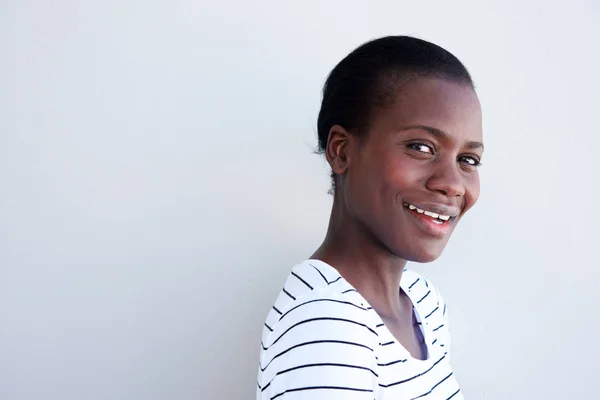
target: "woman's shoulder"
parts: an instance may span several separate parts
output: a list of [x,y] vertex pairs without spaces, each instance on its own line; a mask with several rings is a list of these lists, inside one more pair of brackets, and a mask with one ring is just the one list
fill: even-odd
[[274,398],[291,391],[326,388],[317,398],[339,398],[347,392],[340,392],[339,396],[330,393],[331,388],[346,388],[355,387],[365,394],[377,387],[375,370],[377,360],[376,355],[377,347],[380,342],[372,310],[356,290],[332,267],[319,261],[308,260],[293,267],[266,321],[262,336],[258,378],[258,398]]
[[309,259],[298,264],[293,267],[283,286],[277,302],[282,307],[278,308],[283,312],[294,306],[308,301],[323,300],[336,300],[352,304],[366,310],[368,306],[365,299],[358,293],[356,289],[345,280],[336,269],[325,263],[319,260]]
[[332,267],[318,260],[307,260],[294,266],[287,278],[272,308],[267,316],[264,333],[268,334],[281,325],[289,325],[290,321],[299,321],[318,318],[332,318],[350,320],[370,326],[376,324],[369,312],[371,309],[365,299]]

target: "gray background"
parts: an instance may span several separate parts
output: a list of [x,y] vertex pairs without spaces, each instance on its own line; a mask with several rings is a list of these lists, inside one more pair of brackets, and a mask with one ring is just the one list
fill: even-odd
[[443,256],[432,265],[414,266],[440,287],[451,307],[455,369],[467,398],[503,400],[596,398],[600,335],[598,245],[598,148],[600,6],[597,1],[432,2],[398,1],[115,1],[0,1],[0,399],[253,399],[260,331],[267,312],[291,266],[309,256],[323,238],[331,202],[325,162],[313,153],[321,85],[332,66],[361,42],[384,34],[412,34],[435,42],[454,52],[471,70],[483,105],[486,148],[480,202],[462,223]]

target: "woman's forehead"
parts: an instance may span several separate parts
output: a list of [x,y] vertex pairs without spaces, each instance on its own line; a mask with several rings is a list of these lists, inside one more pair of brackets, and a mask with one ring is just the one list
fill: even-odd
[[373,114],[370,127],[372,131],[382,129],[386,130],[399,129],[413,125],[423,125],[452,134],[468,135],[469,139],[481,141],[482,135],[481,107],[476,94],[470,86],[438,78],[418,78],[397,86],[395,101],[387,107],[378,108]]

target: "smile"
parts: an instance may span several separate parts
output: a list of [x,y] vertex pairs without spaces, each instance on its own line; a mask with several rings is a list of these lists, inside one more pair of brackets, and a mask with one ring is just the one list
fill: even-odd
[[436,224],[441,225],[450,220],[451,216],[438,213],[430,210],[422,209],[412,204],[407,203],[402,204],[407,208],[414,213],[421,214],[424,216],[430,217],[431,222]]

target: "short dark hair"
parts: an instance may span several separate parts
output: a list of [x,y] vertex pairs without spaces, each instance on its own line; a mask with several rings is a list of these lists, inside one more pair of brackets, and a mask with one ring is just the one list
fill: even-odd
[[413,76],[436,77],[474,87],[472,79],[465,66],[451,53],[439,46],[421,39],[408,36],[387,36],[364,43],[349,54],[336,65],[329,75],[324,85],[322,101],[317,123],[319,152],[325,152],[330,129],[335,125],[339,125],[355,135],[362,135],[368,131],[373,107],[385,107],[393,104],[396,83],[405,78]]

